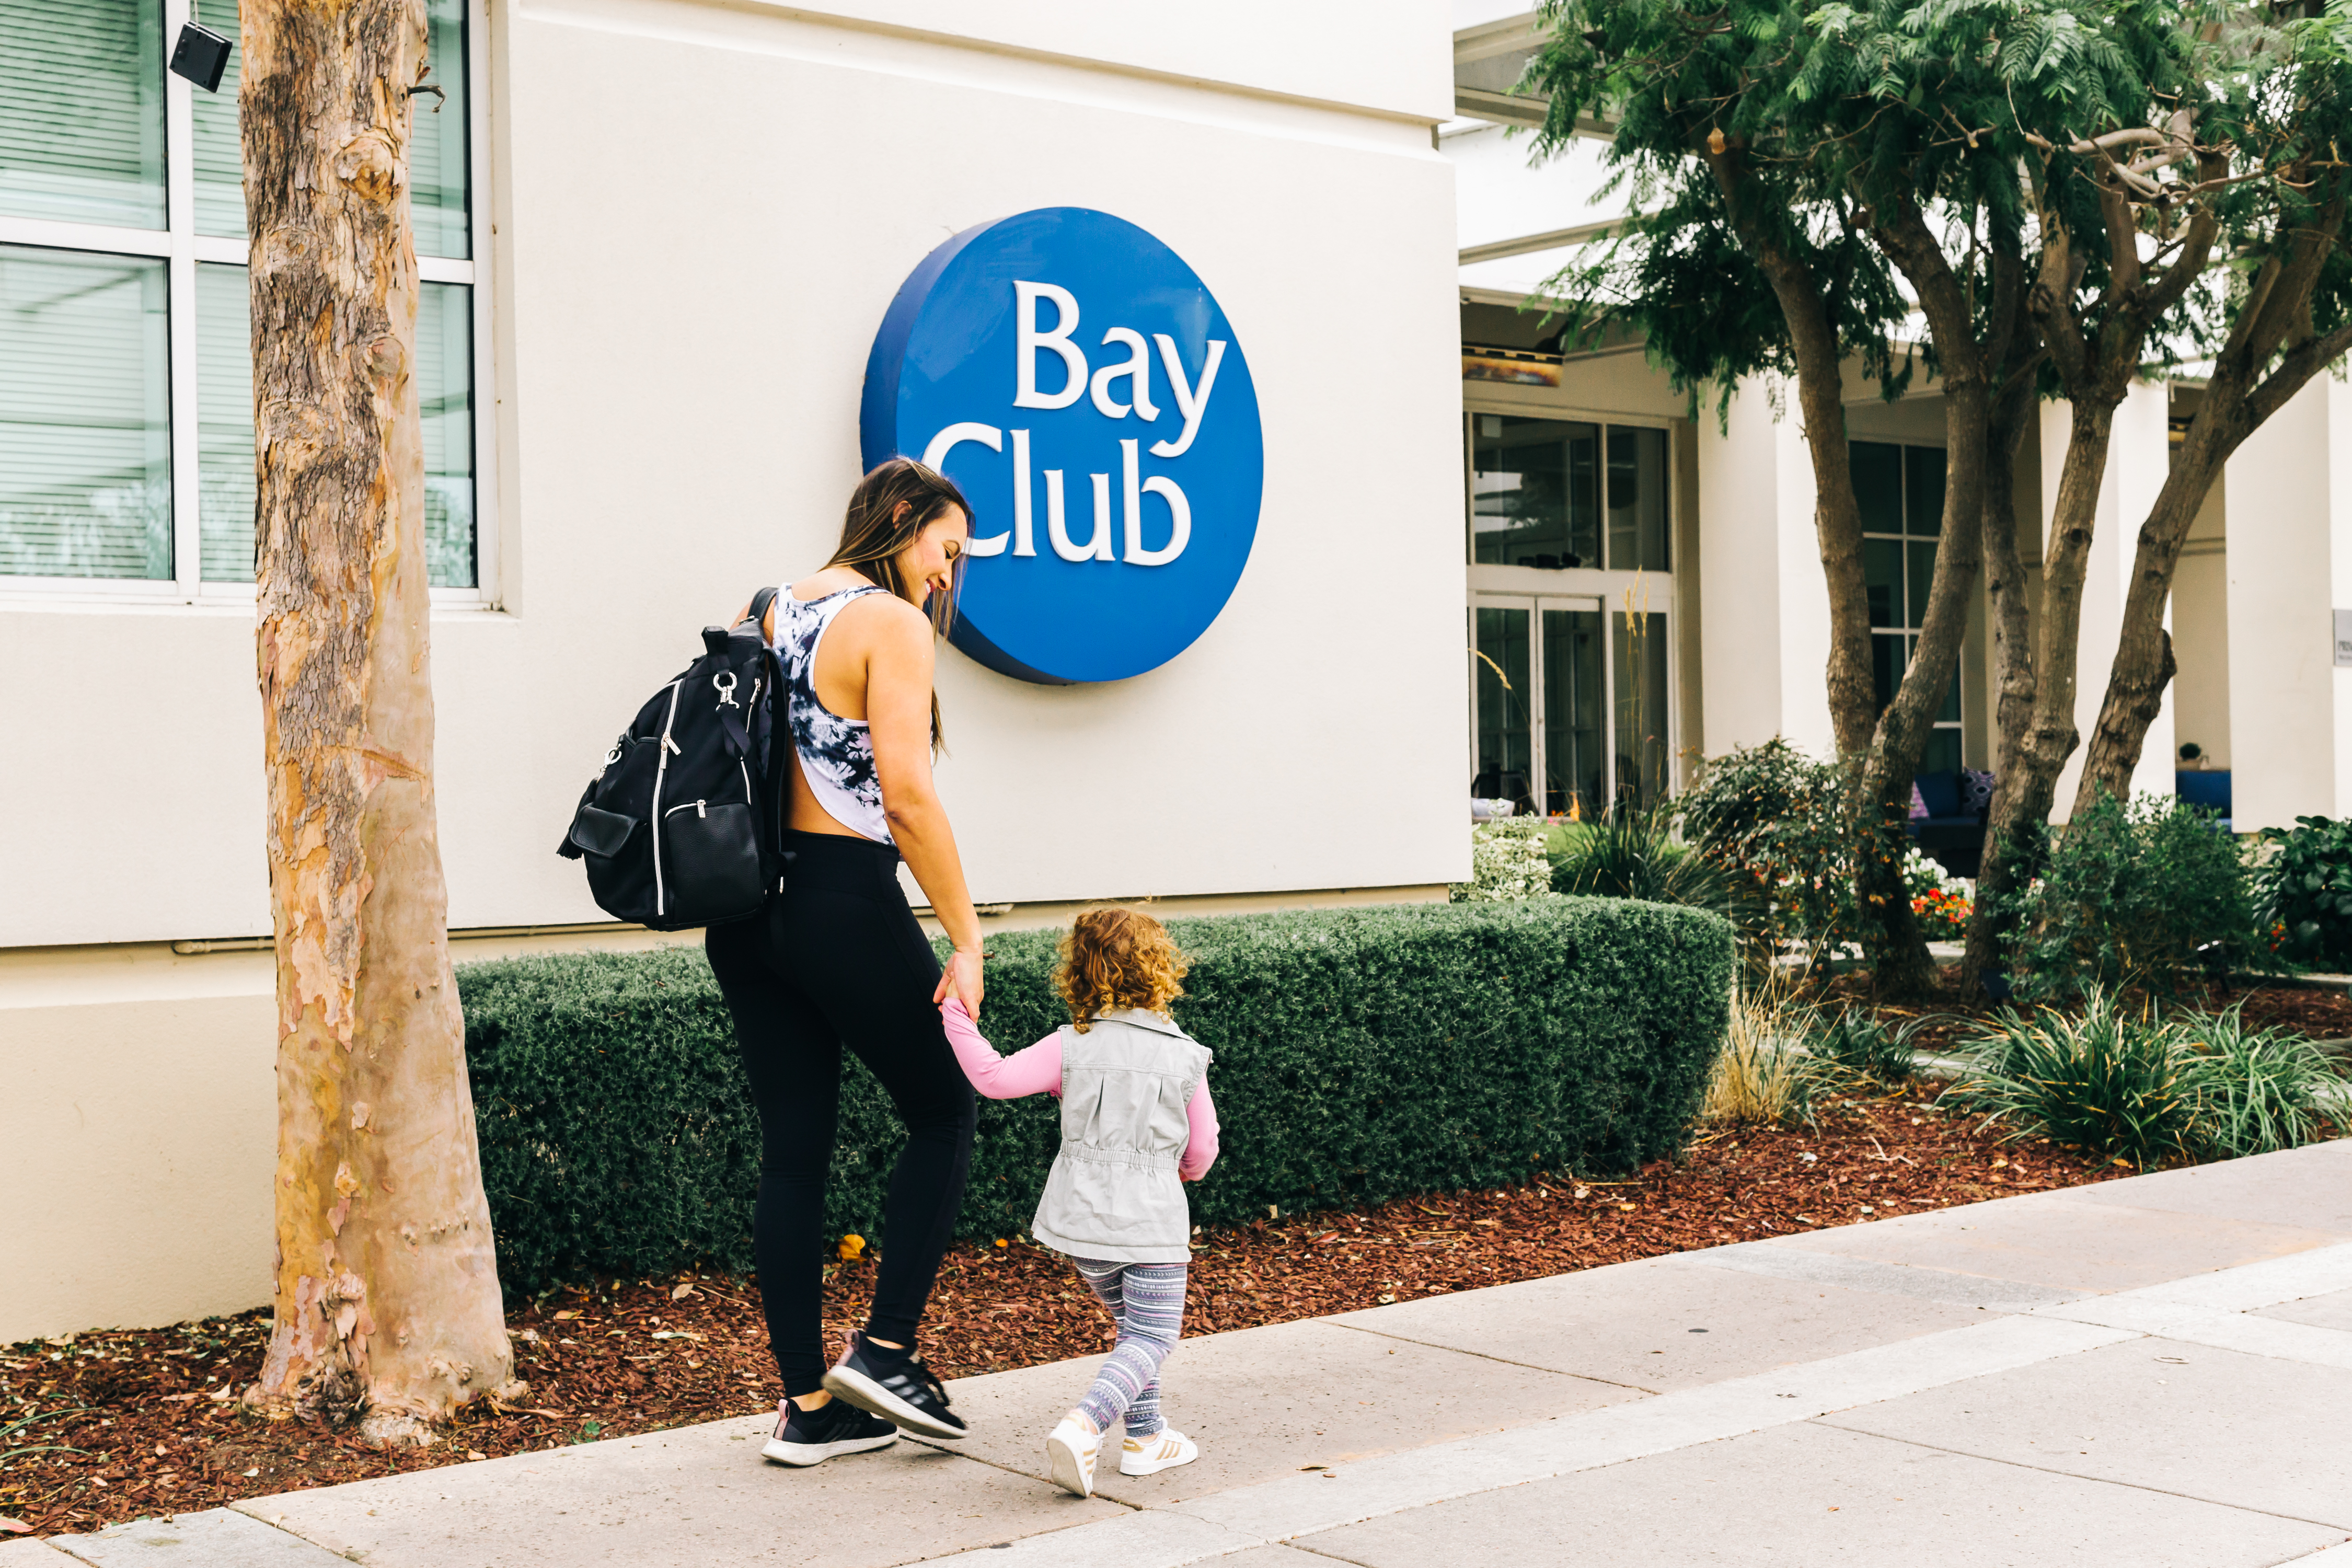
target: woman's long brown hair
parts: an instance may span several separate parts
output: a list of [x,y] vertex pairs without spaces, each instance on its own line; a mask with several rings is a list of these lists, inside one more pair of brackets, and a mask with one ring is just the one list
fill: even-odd
[[[903,579],[896,559],[929,525],[953,506],[971,519],[972,510],[959,487],[939,471],[910,458],[894,458],[877,467],[861,480],[850,498],[840,542],[825,566],[849,565],[877,585],[925,610],[940,637],[951,631],[966,558],[959,554],[945,592],[932,594],[926,604]],[[932,743],[935,751],[943,750],[943,730],[936,690],[931,695]]]

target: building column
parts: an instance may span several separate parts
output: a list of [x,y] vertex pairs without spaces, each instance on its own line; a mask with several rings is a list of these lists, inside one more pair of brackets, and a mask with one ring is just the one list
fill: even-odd
[[1701,625],[1703,749],[1709,758],[1783,737],[1799,749],[1824,760],[1836,754],[1825,687],[1829,637],[1828,596],[1820,561],[1812,470],[1793,386],[1777,388],[1759,376],[1743,383],[1728,411],[1727,425],[1705,413],[1697,422]]
[[2236,832],[2290,826],[2298,815],[2346,816],[2352,801],[2352,670],[2334,668],[2333,606],[2352,604],[2352,466],[2333,463],[2338,443],[2352,441],[2352,388],[2322,375],[2269,419],[2231,458],[2221,477],[2230,531],[2226,560],[2232,816]]
[[[2102,710],[2121,632],[2123,609],[2136,555],[2138,532],[2164,482],[2169,464],[2168,384],[2139,383],[2132,386],[2113,419],[2082,604],[2075,712],[2080,743],[2061,775],[2053,816],[2059,821],[2071,814],[2087,752]],[[2168,685],[2158,716],[2150,726],[2131,785],[2130,794],[2174,794],[2174,694]],[[2043,404],[2041,414],[2043,556],[2049,558],[2048,532],[2069,437],[2071,405],[2063,400]]]

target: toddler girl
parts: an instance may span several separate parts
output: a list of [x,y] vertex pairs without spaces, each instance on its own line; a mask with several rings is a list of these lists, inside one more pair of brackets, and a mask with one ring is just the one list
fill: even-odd
[[1046,1447],[1053,1479],[1077,1496],[1090,1496],[1103,1436],[1124,1415],[1119,1473],[1142,1477],[1194,1460],[1198,1447],[1159,1415],[1158,1372],[1181,1332],[1189,1253],[1189,1207],[1180,1182],[1202,1177],[1217,1155],[1218,1128],[1204,1074],[1213,1055],[1168,1017],[1186,966],[1160,923],[1134,910],[1108,907],[1080,914],[1065,943],[1055,980],[1074,1022],[1010,1058],[999,1058],[957,1000],[943,1005],[947,1036],[976,1091],[995,1100],[1051,1091],[1061,1098],[1062,1144],[1030,1230],[1036,1240],[1066,1255],[1117,1321],[1117,1344],[1082,1402],[1055,1427]]

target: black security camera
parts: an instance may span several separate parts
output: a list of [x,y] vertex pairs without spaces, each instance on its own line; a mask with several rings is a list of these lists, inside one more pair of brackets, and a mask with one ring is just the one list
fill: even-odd
[[181,27],[168,68],[211,94],[217,93],[232,47],[229,40],[196,24],[189,23]]

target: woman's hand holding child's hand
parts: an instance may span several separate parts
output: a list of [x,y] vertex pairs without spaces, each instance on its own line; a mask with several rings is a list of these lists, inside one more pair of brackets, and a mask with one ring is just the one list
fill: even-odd
[[959,950],[951,953],[934,992],[933,1001],[936,1005],[952,1000],[961,1003],[968,1017],[976,1024],[984,994],[984,984],[982,973],[982,956],[979,950]]

